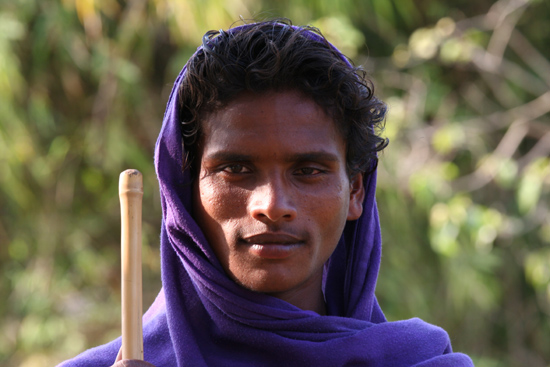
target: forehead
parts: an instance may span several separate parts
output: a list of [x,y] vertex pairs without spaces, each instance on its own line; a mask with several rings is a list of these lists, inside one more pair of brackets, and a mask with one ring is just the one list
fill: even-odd
[[336,149],[340,155],[345,151],[345,145],[340,133],[338,132],[333,118],[326,114],[323,109],[310,98],[298,92],[291,91],[258,94],[245,93],[214,113],[207,115],[202,122],[202,154],[209,153],[214,149],[250,150],[265,154],[268,148],[272,150],[270,154],[280,155],[286,152],[293,152],[301,150],[317,150]]

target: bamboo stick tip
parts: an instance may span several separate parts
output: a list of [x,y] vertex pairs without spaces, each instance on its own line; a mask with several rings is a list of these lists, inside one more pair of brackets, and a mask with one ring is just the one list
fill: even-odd
[[130,191],[131,192],[143,193],[143,181],[141,172],[135,169],[127,169],[120,174],[119,181],[119,192],[121,193]]

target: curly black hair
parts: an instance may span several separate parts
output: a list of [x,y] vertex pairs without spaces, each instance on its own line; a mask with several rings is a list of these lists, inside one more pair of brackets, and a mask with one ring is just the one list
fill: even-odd
[[311,26],[295,27],[287,20],[274,20],[243,25],[224,31],[209,31],[203,36],[202,48],[186,63],[187,70],[179,90],[179,114],[182,125],[182,137],[185,150],[184,168],[190,168],[194,174],[198,168],[196,164],[198,145],[202,134],[201,121],[207,114],[218,111],[244,92],[262,93],[272,91],[298,91],[312,98],[335,122],[346,143],[346,155],[347,171],[350,176],[360,172],[372,172],[378,164],[377,152],[387,147],[388,140],[381,137],[387,106],[373,95],[374,87],[363,69],[356,67],[324,38],[319,30]]

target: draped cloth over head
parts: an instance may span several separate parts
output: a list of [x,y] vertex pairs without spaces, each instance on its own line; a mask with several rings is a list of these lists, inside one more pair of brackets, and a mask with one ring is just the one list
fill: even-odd
[[[327,316],[321,316],[312,311],[304,311],[278,298],[244,289],[227,276],[191,214],[191,176],[188,170],[182,170],[184,156],[177,102],[178,90],[187,70],[185,66],[176,80],[168,102],[155,153],[155,164],[160,186],[163,215],[161,233],[161,259],[163,288],[144,317],[144,359],[158,367],[187,366],[398,366],[470,366],[472,361],[465,355],[452,352],[448,336],[444,330],[417,319],[394,322],[386,322],[375,296],[375,287],[381,258],[381,235],[375,197],[376,173],[365,176],[364,183],[366,192],[362,217],[355,221],[348,221],[336,250],[325,265],[323,280],[323,288],[327,305]],[[111,366],[121,345],[120,338],[110,343],[87,351],[60,366]],[[304,34],[314,40],[320,37],[306,30]],[[246,27],[246,25],[227,31],[232,33]]]

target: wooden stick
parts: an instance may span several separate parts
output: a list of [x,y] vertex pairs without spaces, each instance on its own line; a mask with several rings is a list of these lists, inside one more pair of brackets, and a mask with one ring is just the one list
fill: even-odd
[[142,230],[142,204],[143,188],[142,175],[139,171],[130,169],[121,173],[119,180],[119,195],[121,207],[121,276],[122,310],[122,359],[136,359],[143,360],[142,304],[142,262],[141,258]]

